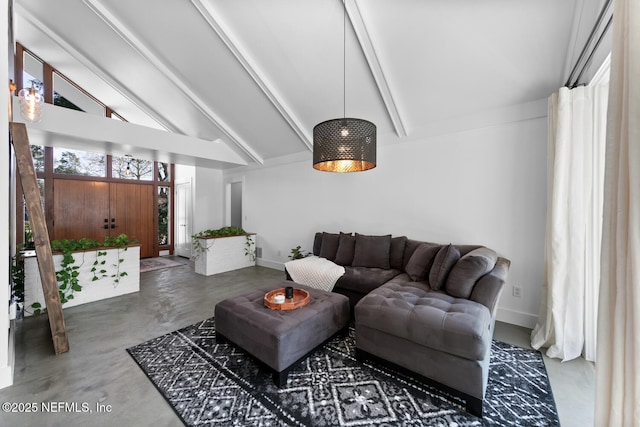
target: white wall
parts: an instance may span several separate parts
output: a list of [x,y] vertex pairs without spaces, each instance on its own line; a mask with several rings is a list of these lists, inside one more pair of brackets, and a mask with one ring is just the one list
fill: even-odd
[[[378,167],[370,171],[352,174],[334,174],[315,171],[309,161],[252,169],[237,169],[225,173],[225,181],[240,177],[244,178],[244,228],[258,233],[257,247],[262,247],[261,265],[275,266],[287,261],[289,250],[299,244],[311,251],[314,232],[319,231],[404,235],[414,239],[443,243],[482,244],[492,248],[512,261],[508,282],[500,302],[499,319],[533,328],[538,312],[543,269],[543,250],[546,204],[546,147],[547,133],[546,116],[414,141],[378,147]],[[512,288],[515,284],[523,289],[521,298],[512,297]]]
[[[10,292],[9,274],[10,252],[11,244],[7,230],[11,230],[10,223],[10,207],[14,205],[10,204],[10,173],[9,144],[8,137],[9,131],[8,127],[9,105],[10,99],[8,95],[7,86],[4,86],[3,92],[5,97],[0,103],[0,141],[3,148],[0,152],[0,228],[4,232],[0,233],[0,299],[1,303],[0,316],[0,389],[13,384],[13,341],[10,337],[9,307],[8,303]],[[9,83],[9,53],[6,49],[0,56],[0,80],[5,85]],[[8,7],[8,2],[3,0],[0,4],[0,22],[7,23],[9,18]],[[0,46],[9,46],[9,35],[7,29],[3,24],[0,34]]]
[[176,165],[175,170],[175,183],[192,181],[193,185],[192,204],[192,217],[193,219],[192,230],[194,234],[205,229],[215,229],[223,226],[223,174],[221,170],[181,165]]

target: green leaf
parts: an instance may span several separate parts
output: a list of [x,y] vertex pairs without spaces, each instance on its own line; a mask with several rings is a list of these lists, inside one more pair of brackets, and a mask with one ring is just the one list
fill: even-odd
[[41,304],[39,302],[35,302],[30,306],[35,309],[37,308],[41,308]]
[[76,284],[72,285],[73,292],[74,291],[78,292],[82,290],[82,287],[80,285]]

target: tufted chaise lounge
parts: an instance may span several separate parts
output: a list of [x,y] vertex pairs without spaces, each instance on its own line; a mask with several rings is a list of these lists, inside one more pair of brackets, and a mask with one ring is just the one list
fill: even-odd
[[493,270],[475,283],[468,298],[453,296],[444,291],[434,291],[427,282],[412,282],[406,274],[398,276],[388,283],[370,292],[355,306],[355,326],[358,357],[381,359],[437,382],[441,386],[462,396],[466,401],[467,411],[482,417],[482,405],[488,380],[489,361],[497,301],[509,268],[510,261],[499,257]]

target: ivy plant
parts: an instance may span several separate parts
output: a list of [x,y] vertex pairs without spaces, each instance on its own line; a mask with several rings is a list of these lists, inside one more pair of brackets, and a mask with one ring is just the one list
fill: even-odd
[[[74,293],[82,291],[83,287],[79,282],[80,269],[85,261],[86,251],[97,249],[95,260],[90,271],[93,275],[91,281],[93,282],[109,276],[106,269],[106,258],[107,252],[99,250],[101,248],[118,248],[118,260],[113,266],[116,272],[111,275],[115,287],[127,273],[119,270],[124,259],[120,257],[121,250],[126,251],[127,246],[135,242],[130,240],[126,234],[122,234],[116,237],[107,236],[102,243],[92,239],[84,238],[77,240],[73,239],[55,240],[51,242],[52,251],[61,252],[63,257],[60,268],[56,273],[56,279],[58,283],[60,301],[63,305],[74,298]],[[45,310],[38,301],[31,305],[34,314],[42,314]],[[76,257],[82,257],[78,265]]]
[[248,233],[243,229],[239,227],[228,226],[217,229],[210,229],[204,230],[192,235],[192,240],[194,256],[196,260],[200,255],[208,250],[207,246],[202,246],[199,239],[203,239],[213,237],[221,237],[246,236],[245,251],[245,256],[250,256],[253,262],[256,258],[255,249],[253,246],[253,241]]

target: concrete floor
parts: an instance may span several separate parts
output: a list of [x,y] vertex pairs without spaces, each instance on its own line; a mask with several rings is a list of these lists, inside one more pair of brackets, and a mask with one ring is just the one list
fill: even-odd
[[[0,413],[0,426],[180,426],[180,420],[124,349],[212,316],[215,304],[223,299],[246,292],[252,288],[283,279],[283,272],[261,267],[254,267],[207,277],[195,274],[191,264],[142,274],[140,293],[66,309],[65,316],[70,346],[69,353],[54,356],[47,316],[30,317],[16,322],[16,360],[13,386],[0,390],[0,402],[33,403],[38,413]],[[579,360],[561,364],[555,360],[545,359],[563,427],[593,425],[594,364]],[[530,330],[498,322],[495,335],[496,339],[528,348]],[[56,412],[42,413],[42,402],[48,403]],[[64,410],[64,403],[77,406],[78,413]]]

